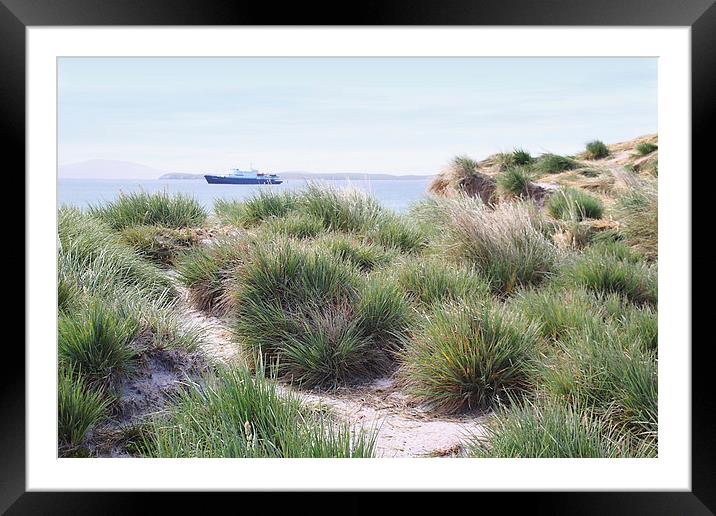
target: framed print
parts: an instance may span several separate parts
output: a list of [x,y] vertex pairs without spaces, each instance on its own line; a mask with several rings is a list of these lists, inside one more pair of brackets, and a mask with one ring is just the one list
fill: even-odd
[[4,382],[2,509],[17,514],[64,506],[68,512],[94,512],[111,503],[127,512],[138,508],[128,491],[519,491],[535,506],[559,513],[645,512],[710,514],[715,506],[707,351],[691,330],[692,167],[705,167],[707,127],[713,114],[715,8],[711,1],[670,2],[530,3],[385,3],[348,19],[317,7],[273,12],[266,7],[230,8],[222,3],[111,3],[2,0],[3,111],[10,127],[8,152],[23,172],[26,197],[26,345]]

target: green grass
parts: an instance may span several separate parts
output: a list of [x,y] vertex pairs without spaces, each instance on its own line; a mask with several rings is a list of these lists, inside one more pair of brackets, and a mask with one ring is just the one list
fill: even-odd
[[645,142],[637,145],[636,150],[639,155],[644,156],[653,152],[657,150],[659,145]]
[[[656,307],[658,298],[657,291],[657,272],[655,267],[636,261],[630,260],[613,254],[602,252],[593,248],[587,250],[572,264],[565,269],[565,278],[573,284],[581,286],[596,293],[607,294],[612,293],[619,294],[635,304],[648,304]],[[618,250],[618,245],[614,244],[607,247]]]
[[156,301],[173,299],[176,293],[169,279],[154,265],[145,260],[130,246],[121,241],[120,237],[106,223],[72,208],[61,208],[58,213],[58,225],[59,251],[58,266],[62,280],[72,283],[80,293],[86,294],[90,293],[102,297],[115,297],[118,291],[127,292],[134,292],[148,299]]
[[338,231],[355,232],[368,230],[374,228],[378,221],[385,212],[376,200],[360,190],[342,190],[338,188],[314,183],[310,183],[299,195],[300,210],[322,221],[324,227],[329,230]]
[[205,311],[223,313],[229,309],[231,302],[228,292],[230,282],[236,269],[246,260],[249,252],[249,245],[246,240],[238,238],[225,238],[205,246],[196,246],[177,258],[176,269],[179,279],[189,290],[189,297],[192,303],[198,308]]
[[411,311],[405,294],[390,282],[367,279],[349,262],[343,260],[324,248],[305,248],[287,240],[262,244],[255,249],[251,260],[239,271],[235,295],[237,306],[235,331],[239,340],[252,357],[260,353],[271,361],[278,359],[279,375],[305,386],[333,387],[371,377],[391,367],[392,353],[407,330]]
[[570,332],[584,328],[596,322],[601,315],[601,311],[595,298],[588,290],[581,289],[565,288],[555,284],[551,284],[537,290],[533,288],[520,290],[511,301],[512,309],[538,324],[541,335],[551,340],[559,340]]
[[532,379],[532,371],[538,358],[538,338],[536,325],[527,325],[513,313],[496,306],[468,304],[437,307],[412,340],[407,343],[404,351],[402,374],[406,382],[408,392],[439,412],[457,412],[468,409],[489,407],[501,399],[530,390]]
[[313,216],[301,213],[293,213],[279,218],[274,217],[267,220],[266,226],[269,231],[291,237],[302,239],[307,239],[314,238],[321,234],[324,230],[322,221]]
[[655,440],[657,432],[658,394],[658,367],[655,353],[644,348],[642,342],[632,340],[630,335],[613,322],[607,321],[601,326],[576,331],[562,343],[563,349],[558,362],[546,370],[543,383],[550,392],[557,396],[597,409],[615,425],[646,441]]
[[530,193],[529,189],[532,179],[532,175],[529,169],[522,167],[512,166],[499,173],[496,180],[499,191],[504,195],[510,197],[529,197]]
[[449,301],[468,301],[488,298],[490,293],[490,286],[482,277],[470,268],[447,263],[435,259],[415,258],[404,261],[396,267],[395,274],[399,286],[413,300],[422,307],[428,307]]
[[511,293],[519,286],[538,283],[551,275],[556,269],[558,262],[558,251],[547,234],[548,227],[539,210],[530,202],[502,203],[493,209],[482,207],[471,209],[455,204],[450,211],[449,221],[445,234],[447,239],[444,245],[447,253],[470,264],[489,281],[494,291],[505,294]]
[[351,236],[337,233],[330,233],[319,239],[316,243],[317,246],[322,247],[342,260],[347,262],[353,265],[362,271],[368,272],[381,267],[389,263],[396,257],[397,250],[388,250],[379,245],[365,242]]
[[369,239],[387,248],[392,248],[404,253],[416,253],[426,246],[427,242],[427,237],[420,225],[416,224],[406,217],[390,214],[385,214],[378,219],[376,227],[373,231],[369,233]]
[[70,365],[66,367],[60,367],[58,381],[58,440],[61,448],[72,448],[81,445],[88,432],[107,415],[110,400],[99,390],[91,388],[82,376],[75,371]]
[[501,171],[515,166],[520,167],[529,165],[533,163],[534,159],[529,152],[523,149],[516,149],[511,152],[498,154],[497,157]]
[[527,165],[532,163],[533,159],[529,152],[523,149],[515,149],[511,154],[511,164],[520,166]]
[[599,140],[595,140],[586,144],[586,155],[588,159],[593,160],[603,159],[609,155],[609,150],[603,142]]
[[127,371],[135,354],[129,344],[136,337],[140,329],[139,322],[127,314],[118,313],[99,301],[92,303],[83,313],[64,316],[60,317],[58,323],[58,349],[60,361],[81,372],[90,382],[107,382],[112,378]]
[[199,226],[205,221],[207,214],[204,208],[192,197],[182,194],[170,194],[166,192],[148,193],[142,191],[127,194],[121,193],[118,199],[99,206],[92,205],[89,210],[90,214],[99,218],[116,230],[122,229],[130,226],[140,226],[155,225],[176,228]]
[[549,196],[546,205],[548,211],[554,218],[564,220],[573,220],[580,221],[586,219],[601,219],[605,211],[603,205],[599,199],[580,189],[567,187],[563,188]]
[[144,447],[146,455],[152,457],[313,458],[365,458],[374,456],[374,433],[351,435],[348,425],[334,422],[320,412],[302,404],[294,394],[279,394],[274,382],[264,377],[262,368],[255,377],[246,369],[224,369],[214,378],[207,378],[203,387],[195,385],[180,394],[166,417],[155,420],[148,441]]
[[172,265],[179,254],[197,243],[197,238],[191,230],[186,228],[178,229],[159,226],[129,226],[120,231],[122,241],[133,247],[140,255],[154,262],[165,265]]
[[577,163],[574,159],[559,155],[547,153],[541,156],[535,160],[533,167],[535,171],[541,174],[554,174],[577,168]]
[[296,207],[297,201],[295,194],[284,191],[262,190],[244,201],[217,199],[214,204],[214,212],[222,223],[243,227],[253,227],[268,219],[275,217],[283,217],[287,215]]
[[617,199],[615,210],[617,218],[622,224],[622,232],[628,245],[650,260],[655,260],[658,255],[658,193],[656,180],[649,180],[645,179],[635,183]]
[[413,312],[410,306],[406,293],[399,285],[383,275],[378,275],[367,280],[359,288],[359,299],[355,307],[355,318],[361,335],[371,340],[373,347],[381,352],[382,356],[390,359],[392,355],[383,353],[397,350],[401,343],[407,336],[413,324]]
[[487,441],[474,438],[467,452],[472,457],[487,458],[615,458],[639,456],[655,456],[655,449],[634,448],[629,439],[610,426],[608,422],[588,408],[575,407],[552,400],[548,400],[541,403],[525,402],[516,404],[500,410],[487,426]]

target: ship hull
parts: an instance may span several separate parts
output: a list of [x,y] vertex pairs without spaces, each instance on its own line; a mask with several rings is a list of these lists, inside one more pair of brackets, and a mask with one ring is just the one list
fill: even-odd
[[268,178],[270,177],[260,178],[239,177],[221,176],[205,175],[206,183],[215,184],[241,184],[245,185],[254,184],[281,184],[283,180],[276,178]]

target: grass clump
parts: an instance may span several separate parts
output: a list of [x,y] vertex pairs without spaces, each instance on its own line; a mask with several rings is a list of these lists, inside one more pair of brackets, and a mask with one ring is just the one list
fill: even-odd
[[182,194],[174,194],[170,195],[166,192],[162,192],[150,194],[142,191],[127,194],[121,193],[117,200],[106,203],[101,206],[91,206],[89,210],[90,214],[104,221],[114,229],[119,230],[132,226],[142,226],[155,225],[176,228],[199,226],[205,221],[207,214],[203,207],[192,197]]
[[406,330],[409,307],[405,295],[388,283],[377,284],[361,276],[353,265],[341,259],[325,249],[303,248],[289,241],[262,244],[255,249],[251,261],[239,271],[235,297],[238,305],[235,329],[238,337],[253,357],[260,353],[273,362],[277,358],[279,375],[303,385],[332,387],[371,376],[389,367],[395,343]]
[[547,203],[547,211],[556,219],[581,221],[588,218],[593,219],[598,219],[603,216],[604,208],[600,200],[588,193],[580,189],[574,188],[564,188],[549,196]]
[[658,193],[656,180],[641,180],[632,184],[630,188],[621,195],[617,200],[615,208],[616,215],[622,224],[622,230],[627,244],[648,259],[653,260],[658,257]]
[[519,286],[538,283],[551,274],[557,267],[558,251],[547,235],[547,226],[538,209],[530,202],[502,203],[491,210],[485,206],[475,209],[454,205],[450,210],[450,219],[446,234],[448,239],[445,245],[447,252],[471,265],[489,281],[494,291],[507,294]]
[[[573,406],[553,400],[547,400],[539,404],[527,401],[501,409],[487,427],[487,442],[475,438],[467,450],[470,456],[484,458],[615,458],[635,456],[628,440],[616,431],[602,418],[592,410]],[[644,450],[636,456],[654,456]]]
[[61,208],[58,215],[59,263],[60,276],[73,283],[80,292],[113,298],[119,295],[133,293],[153,301],[172,300],[176,293],[168,277],[161,272],[155,265],[146,261],[131,247],[122,241],[120,237],[104,222],[72,208]]
[[313,216],[301,213],[292,213],[280,218],[271,218],[267,221],[266,226],[270,231],[290,237],[301,239],[307,239],[314,238],[324,231],[322,221]]
[[532,163],[533,159],[529,152],[523,149],[515,149],[511,154],[511,164],[521,166],[527,165]]
[[490,291],[489,284],[478,274],[469,268],[423,258],[406,260],[397,267],[396,274],[397,283],[408,296],[422,307],[428,307],[449,301],[476,300],[488,298]]
[[391,248],[406,253],[415,253],[421,250],[427,243],[427,238],[421,227],[406,218],[391,214],[385,214],[378,219],[375,229],[369,233],[369,239],[387,248]]
[[76,370],[80,370],[90,382],[108,382],[112,377],[127,371],[135,353],[130,346],[131,341],[136,337],[140,329],[139,322],[127,314],[121,314],[99,302],[93,302],[83,313],[60,317],[58,323],[58,349],[60,360]]
[[81,445],[89,430],[105,417],[109,404],[109,399],[99,390],[91,388],[83,377],[72,366],[60,367],[58,381],[58,439],[61,449],[70,449]]
[[536,326],[524,323],[514,314],[501,308],[470,304],[437,307],[411,341],[407,343],[403,356],[403,373],[409,392],[435,409],[444,412],[456,412],[467,409],[488,407],[510,394],[519,394],[530,388],[532,372],[537,356],[538,337]]
[[395,250],[388,250],[381,246],[362,241],[350,236],[337,233],[330,233],[316,242],[316,245],[325,249],[342,260],[347,262],[353,265],[361,271],[368,272],[392,262],[396,254]]
[[189,228],[176,229],[159,226],[131,226],[123,229],[120,233],[122,241],[133,247],[142,256],[152,261],[165,265],[173,265],[178,254],[198,243],[196,236]]
[[[606,252],[602,252],[597,248],[593,247],[584,252],[574,263],[567,267],[565,273],[567,280],[573,284],[578,285],[598,294],[607,294],[612,293],[620,295],[635,304],[648,304],[656,307],[657,301],[657,276],[655,268],[646,264]],[[619,249],[618,244],[604,246],[608,249]]]
[[283,217],[290,213],[296,206],[297,201],[296,197],[292,192],[282,191],[261,190],[245,201],[217,199],[214,204],[214,212],[221,222],[241,227],[250,227],[258,225],[263,221],[273,217]]
[[549,153],[541,156],[536,160],[533,167],[536,172],[543,174],[554,174],[575,169],[577,165],[577,162],[571,158],[559,155]]
[[275,384],[265,377],[262,367],[255,377],[245,368],[221,370],[217,378],[208,378],[203,386],[195,385],[179,395],[168,417],[156,420],[145,448],[148,456],[156,457],[299,458],[335,458],[372,457],[374,453],[374,435],[363,433],[353,437],[347,424],[333,423],[318,411],[303,405],[294,394],[279,394]]
[[230,306],[230,298],[228,292],[228,286],[233,276],[234,270],[246,260],[249,252],[249,245],[247,241],[236,238],[225,238],[206,246],[197,246],[192,248],[178,258],[176,264],[176,269],[179,279],[189,290],[189,297],[193,304],[202,310],[211,312],[224,313]]
[[644,348],[642,342],[629,340],[629,335],[611,321],[607,321],[602,326],[574,332],[563,343],[562,355],[557,363],[545,372],[544,386],[553,394],[584,406],[594,407],[615,425],[646,442],[656,441],[658,418],[658,367],[655,353]]
[[317,183],[309,183],[306,189],[301,192],[299,197],[300,209],[304,212],[320,220],[325,228],[332,231],[357,232],[373,228],[380,217],[384,214],[384,210],[377,201],[361,190],[353,189],[341,189]]
[[595,140],[586,144],[586,155],[588,159],[593,160],[603,159],[609,155],[609,150],[603,142],[599,140]]
[[530,188],[532,177],[531,173],[528,168],[513,166],[499,173],[496,179],[497,186],[500,192],[507,197],[530,197]]
[[513,299],[511,305],[515,311],[522,314],[539,325],[540,333],[546,338],[553,340],[559,340],[569,333],[589,326],[595,323],[600,314],[598,303],[594,296],[589,292],[583,289],[564,288],[554,283],[543,288],[537,289],[532,288],[519,290]]
[[644,142],[637,145],[636,150],[639,155],[644,156],[653,152],[658,149],[658,145],[653,143]]

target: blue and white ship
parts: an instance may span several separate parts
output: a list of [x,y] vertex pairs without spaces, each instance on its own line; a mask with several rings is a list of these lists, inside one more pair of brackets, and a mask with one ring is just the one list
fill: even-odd
[[231,169],[229,173],[221,175],[212,175],[208,174],[204,176],[207,182],[211,184],[280,184],[284,181],[275,174],[267,174],[254,169],[247,171],[242,171],[238,169]]

